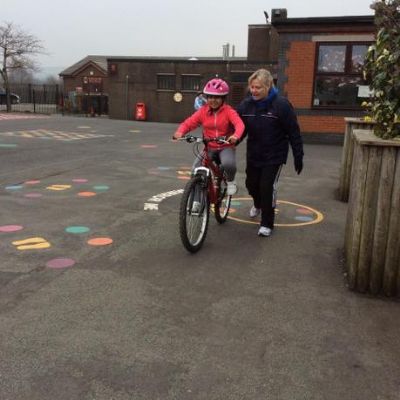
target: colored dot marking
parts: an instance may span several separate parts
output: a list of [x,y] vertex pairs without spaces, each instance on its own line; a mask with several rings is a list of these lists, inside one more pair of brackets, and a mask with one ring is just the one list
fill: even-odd
[[109,188],[109,186],[103,185],[95,185],[97,186],[93,186],[93,189],[96,191],[107,191]]
[[[302,209],[310,210],[312,214],[316,214],[316,218],[306,217],[308,221],[301,220],[301,222],[295,223],[281,223],[283,224],[276,223],[275,226],[288,227],[301,226],[314,224],[319,223],[324,219],[323,214],[318,211],[309,207],[295,203],[281,200],[278,200],[276,204],[283,205],[281,204],[292,205]],[[234,217],[228,216],[229,219],[239,222],[251,224],[259,224],[259,221],[251,221],[241,218]],[[252,201],[252,198],[235,198],[235,200],[244,201]]]
[[94,246],[104,246],[113,243],[113,241],[111,238],[105,237],[100,237],[96,238],[93,238],[87,241],[88,244]]
[[17,241],[12,242],[12,244],[16,246],[18,250],[40,249],[43,249],[51,247],[51,244],[44,239],[45,238],[38,237],[34,237],[32,238],[28,238],[23,240]]
[[25,197],[30,198],[38,198],[42,197],[42,194],[40,193],[34,192],[30,192],[32,193],[27,193],[23,196]]
[[149,144],[145,144],[140,146],[142,147],[140,148],[156,148],[157,146],[158,145]]
[[78,195],[80,197],[91,197],[96,196],[96,193],[95,192],[91,192],[87,191],[85,192],[79,192]]
[[181,175],[177,177],[179,178],[177,179],[182,180],[188,180],[191,178],[188,176],[184,176]]
[[10,144],[0,143],[0,148],[16,148],[17,146],[17,144]]
[[34,185],[40,183],[40,180],[31,180],[23,182],[27,185]]
[[45,189],[56,191],[61,191],[66,190],[71,188],[71,185],[53,185],[49,186]]
[[139,133],[142,131],[138,130],[129,130],[129,132],[134,133]]
[[313,214],[314,213],[310,210],[302,208],[299,208],[295,211],[300,214],[307,215]]
[[19,231],[23,229],[23,226],[17,225],[2,225],[4,226],[0,226],[0,232],[14,232]]
[[76,234],[86,233],[90,231],[90,228],[83,226],[70,226],[65,229],[66,232]]
[[240,207],[242,203],[238,201],[232,200],[231,203],[232,206]]
[[91,129],[91,127],[89,126],[79,126],[76,128],[81,129]]
[[162,171],[166,171],[172,169],[169,167],[164,166],[161,166],[157,167],[157,169]]
[[299,221],[306,222],[312,221],[313,219],[312,217],[304,216],[296,216],[295,219]]
[[54,269],[58,269],[67,268],[72,266],[76,263],[75,260],[67,258],[56,258],[51,260],[50,260],[46,263],[46,267]]
[[88,179],[80,178],[76,178],[72,179],[72,182],[77,183],[84,183],[88,182]]
[[19,190],[23,188],[23,186],[21,185],[8,185],[10,186],[6,186],[5,189],[8,190]]

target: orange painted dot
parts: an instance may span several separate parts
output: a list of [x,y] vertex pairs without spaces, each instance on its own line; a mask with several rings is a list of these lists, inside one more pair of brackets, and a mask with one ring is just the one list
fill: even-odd
[[96,193],[94,192],[80,192],[79,191],[78,196],[83,197],[89,197],[96,196]]
[[105,237],[99,237],[97,238],[93,238],[87,241],[87,242],[89,245],[98,246],[104,246],[113,243],[113,241],[111,238]]

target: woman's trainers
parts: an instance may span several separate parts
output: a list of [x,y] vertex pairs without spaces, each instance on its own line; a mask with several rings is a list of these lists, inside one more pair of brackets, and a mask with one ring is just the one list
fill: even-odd
[[258,216],[260,213],[260,209],[253,206],[252,206],[249,213],[250,218],[254,218]]
[[272,230],[269,228],[264,226],[260,226],[258,233],[259,236],[262,236],[267,237],[271,235],[272,234]]
[[230,181],[228,182],[227,183],[227,193],[230,197],[231,196],[235,194],[236,194],[237,190],[237,186],[235,182],[236,181]]

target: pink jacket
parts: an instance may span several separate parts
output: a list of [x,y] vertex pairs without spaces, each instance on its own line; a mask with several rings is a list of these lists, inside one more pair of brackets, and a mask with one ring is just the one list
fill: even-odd
[[[235,110],[229,105],[224,104],[215,112],[207,105],[202,107],[189,117],[179,126],[178,131],[181,137],[200,126],[203,126],[203,136],[206,138],[215,138],[221,136],[226,136],[227,138],[233,135],[238,139],[240,139],[244,131],[244,125],[241,119]],[[212,141],[208,146],[213,149],[220,149],[233,146],[225,144],[220,145]]]

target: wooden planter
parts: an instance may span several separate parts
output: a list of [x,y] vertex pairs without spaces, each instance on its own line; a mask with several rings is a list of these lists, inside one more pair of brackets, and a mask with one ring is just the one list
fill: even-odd
[[362,292],[369,292],[373,294],[384,294],[388,296],[400,296],[400,140],[383,140],[375,136],[372,131],[364,130],[353,130],[354,144],[354,155],[352,164],[351,185],[345,235],[345,250],[348,279],[350,288]]
[[354,149],[354,144],[353,131],[357,129],[365,129],[372,130],[375,122],[368,122],[361,118],[345,118],[346,125],[345,130],[344,140],[342,154],[342,159],[340,171],[340,175],[338,192],[339,200],[347,202],[349,198],[350,183],[351,175],[351,171],[353,159]]

